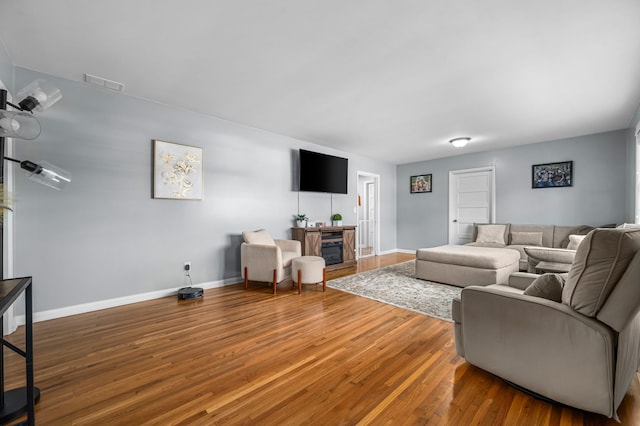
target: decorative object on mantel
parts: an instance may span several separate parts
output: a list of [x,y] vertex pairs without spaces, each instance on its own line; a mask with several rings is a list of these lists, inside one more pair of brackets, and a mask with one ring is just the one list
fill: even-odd
[[154,177],[153,198],[162,199],[201,200],[203,196],[203,148],[156,140],[154,140]]
[[425,193],[432,192],[432,174],[423,174],[421,175],[411,176],[410,181],[410,193]]
[[532,188],[566,187],[573,186],[573,161],[552,163],[532,165]]
[[332,215],[332,225],[335,226],[342,226],[342,218],[341,214],[337,213]]
[[307,226],[307,222],[308,218],[305,213],[297,213],[299,214],[295,215],[294,216],[296,223],[296,227],[303,228]]

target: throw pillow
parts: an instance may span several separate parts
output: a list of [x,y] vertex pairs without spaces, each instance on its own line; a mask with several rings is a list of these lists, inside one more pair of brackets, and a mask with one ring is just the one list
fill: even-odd
[[562,300],[562,291],[568,274],[556,274],[548,273],[538,277],[525,289],[524,294],[536,297],[540,297],[560,303]]
[[497,244],[506,245],[505,239],[505,235],[506,225],[493,225],[477,225],[477,233],[476,242],[483,243],[490,243]]
[[511,232],[511,245],[519,245],[538,246],[542,246],[542,240],[543,232]]
[[567,249],[572,250],[577,250],[577,249],[579,245],[586,236],[587,235],[570,235],[569,238],[569,243],[567,247]]
[[265,229],[253,232],[246,232],[248,231],[243,232],[243,238],[246,243],[251,244],[275,245],[275,241],[273,239]]

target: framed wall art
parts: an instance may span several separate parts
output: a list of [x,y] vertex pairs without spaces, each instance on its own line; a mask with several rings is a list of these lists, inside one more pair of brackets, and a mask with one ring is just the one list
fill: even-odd
[[410,176],[410,193],[425,193],[432,192],[432,174],[424,174],[422,175]]
[[532,188],[568,187],[573,185],[573,161],[567,161],[563,162],[532,165]]
[[157,140],[153,140],[154,145],[153,166],[153,198],[158,199],[201,200],[203,196],[203,148]]

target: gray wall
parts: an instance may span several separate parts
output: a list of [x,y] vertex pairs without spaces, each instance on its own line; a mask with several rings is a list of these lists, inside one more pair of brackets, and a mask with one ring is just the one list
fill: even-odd
[[[511,148],[401,165],[397,169],[398,195],[398,248],[409,250],[446,244],[448,237],[448,171],[467,169],[490,165],[494,165],[496,169],[496,222],[553,224],[566,225],[578,224],[601,225],[630,221],[627,199],[630,172],[627,159],[628,147],[628,129],[606,133],[520,146]],[[535,164],[574,160],[574,187],[531,189],[531,166]],[[410,175],[433,173],[433,193],[409,194]]]
[[0,42],[0,79],[9,90],[13,93],[14,67],[13,63],[1,39]]
[[[38,77],[44,77],[62,89],[63,99],[52,108],[38,115],[42,128],[42,135],[34,141],[16,142],[16,156],[21,159],[46,160],[73,173],[73,181],[60,193],[25,179],[22,173],[17,173],[15,203],[15,275],[34,275],[34,305],[37,312],[183,286],[183,261],[191,261],[194,285],[240,277],[239,252],[242,231],[266,228],[277,238],[288,238],[297,208],[315,220],[330,221],[331,210],[342,213],[345,224],[355,224],[356,170],[380,174],[382,178],[382,248],[389,251],[396,248],[396,167],[392,165],[179,109],[158,104],[16,67],[16,87],[22,87]],[[204,201],[155,200],[151,198],[152,166],[152,138],[204,147]],[[349,195],[338,195],[294,192],[295,153],[300,147],[349,158]]]

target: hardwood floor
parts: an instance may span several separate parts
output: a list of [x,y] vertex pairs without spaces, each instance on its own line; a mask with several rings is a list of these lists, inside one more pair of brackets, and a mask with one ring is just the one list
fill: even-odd
[[[617,425],[605,417],[539,401],[513,388],[497,378],[466,363],[454,353],[453,324],[329,288],[323,293],[320,286],[304,286],[301,295],[284,288],[274,297],[268,285],[253,284],[246,292],[241,284],[206,290],[204,300],[182,302],[170,297],[35,324],[35,350],[36,384],[43,393],[35,411],[38,425],[199,425],[222,424],[296,425],[404,424],[463,425]],[[623,425],[640,424],[640,387],[637,378],[619,410]],[[21,359],[5,350],[6,389],[23,384]],[[364,259],[352,273],[410,259],[413,255],[396,254]],[[20,344],[23,326],[8,339]],[[347,272],[333,271],[330,279]]]

